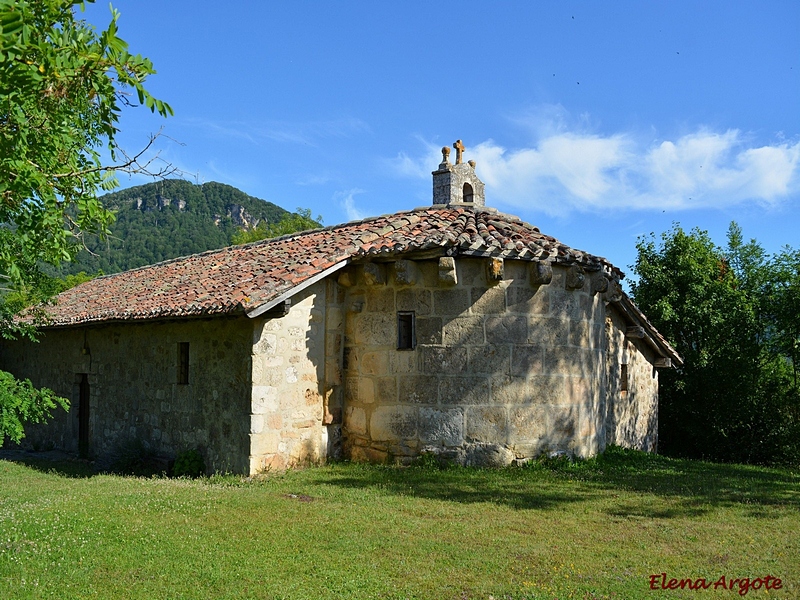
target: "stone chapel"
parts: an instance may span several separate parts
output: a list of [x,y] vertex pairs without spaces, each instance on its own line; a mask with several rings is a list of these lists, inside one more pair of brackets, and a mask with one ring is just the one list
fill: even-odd
[[167,458],[187,449],[200,449],[209,470],[251,474],[336,459],[406,464],[424,452],[464,465],[499,466],[522,462],[546,452],[590,457],[611,444],[651,451],[657,449],[658,369],[681,365],[681,358],[621,289],[622,272],[605,259],[567,246],[517,218],[486,206],[485,190],[459,139],[454,163],[446,146],[433,177],[433,203],[429,206],[180,258],[89,281],[59,294],[38,342],[0,340],[0,368],[71,399],[71,408],[46,424],[28,427],[25,447],[58,448],[100,461],[109,460],[122,445],[134,439]]

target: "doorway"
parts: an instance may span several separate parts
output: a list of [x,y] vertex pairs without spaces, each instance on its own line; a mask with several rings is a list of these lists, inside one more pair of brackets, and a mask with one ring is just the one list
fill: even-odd
[[89,408],[90,387],[88,379],[88,374],[80,374],[78,410],[78,448],[80,458],[89,458]]

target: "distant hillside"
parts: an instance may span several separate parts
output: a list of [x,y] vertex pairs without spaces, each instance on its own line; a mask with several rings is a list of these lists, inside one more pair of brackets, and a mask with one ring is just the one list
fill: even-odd
[[107,274],[126,270],[181,256],[197,253],[230,245],[232,236],[241,226],[248,230],[261,222],[276,223],[289,212],[272,203],[248,195],[234,187],[214,182],[196,185],[184,180],[166,180],[127,189],[103,196],[106,205],[116,212],[116,220],[107,239],[101,241],[96,238],[86,240],[90,251],[82,250],[74,262],[63,265],[59,274],[64,275],[85,271],[92,274],[101,271]]

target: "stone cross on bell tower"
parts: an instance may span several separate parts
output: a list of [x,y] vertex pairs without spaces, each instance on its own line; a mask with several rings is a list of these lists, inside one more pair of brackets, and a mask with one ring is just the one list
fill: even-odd
[[461,140],[459,138],[453,145],[457,152],[456,159],[456,164],[462,164],[462,159],[463,151],[466,149]]
[[464,143],[459,139],[452,145],[456,152],[456,164],[449,163],[450,148],[446,146],[442,148],[442,160],[437,170],[433,172],[433,205],[485,206],[484,184],[477,176],[475,172],[476,162],[471,160],[463,164]]

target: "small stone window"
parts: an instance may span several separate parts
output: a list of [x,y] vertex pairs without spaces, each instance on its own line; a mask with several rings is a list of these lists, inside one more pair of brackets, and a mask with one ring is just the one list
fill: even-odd
[[622,394],[627,394],[628,390],[628,364],[621,364],[620,381],[620,390]]
[[463,203],[472,203],[474,199],[474,194],[472,186],[468,183],[464,183],[463,190]]
[[415,314],[412,310],[408,312],[398,312],[397,325],[398,340],[397,345],[398,350],[414,350],[416,345],[415,322]]
[[189,342],[178,342],[177,383],[183,385],[189,383]]

